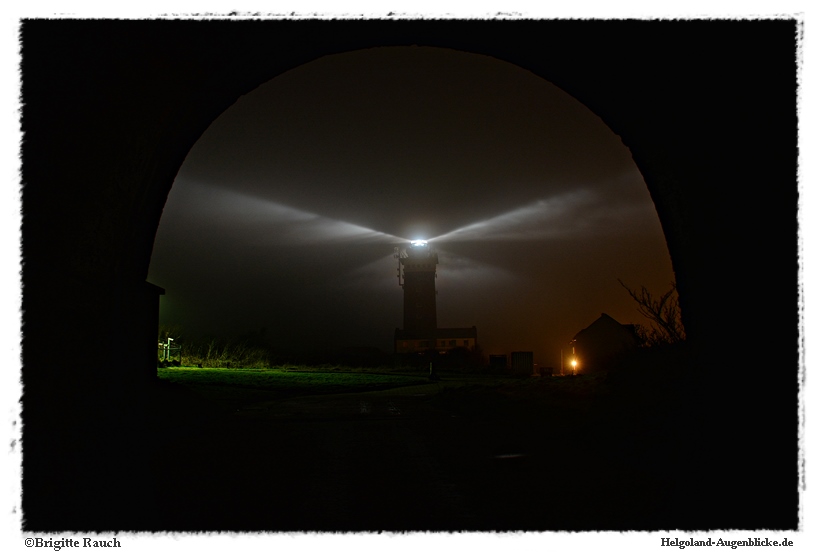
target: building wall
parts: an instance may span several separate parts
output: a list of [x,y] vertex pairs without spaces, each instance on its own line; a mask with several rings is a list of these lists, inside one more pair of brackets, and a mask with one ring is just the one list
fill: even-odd
[[435,339],[396,339],[396,352],[401,353],[405,353],[422,352],[434,349],[435,350],[443,353],[456,348],[464,348],[470,350],[475,350],[476,342],[475,338],[439,338]]
[[621,324],[604,313],[594,322],[576,335],[572,345],[575,354],[573,356],[578,362],[577,373],[586,373],[604,370],[611,367],[613,362],[620,356],[637,347],[637,341],[633,331]]
[[528,351],[511,352],[511,369],[514,375],[526,375],[524,376],[532,375],[534,371],[533,352]]

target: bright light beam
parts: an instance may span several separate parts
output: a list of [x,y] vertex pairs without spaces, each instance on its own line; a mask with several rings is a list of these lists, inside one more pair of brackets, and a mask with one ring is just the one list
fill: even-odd
[[196,184],[206,189],[197,197],[208,198],[204,201],[195,201],[195,207],[204,211],[210,223],[217,225],[223,224],[234,230],[239,226],[264,226],[256,232],[263,242],[276,241],[283,244],[301,245],[323,243],[389,243],[406,242],[410,240],[355,224],[322,216],[248,194],[206,184]]
[[580,208],[593,202],[595,197],[588,190],[576,190],[553,198],[538,200],[530,204],[486,220],[468,225],[431,239],[430,242],[485,241],[522,241],[552,238],[568,234],[578,227],[577,221],[573,221],[572,214],[577,212]]

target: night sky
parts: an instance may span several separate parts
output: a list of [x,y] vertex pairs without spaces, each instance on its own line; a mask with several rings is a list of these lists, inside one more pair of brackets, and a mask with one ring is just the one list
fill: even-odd
[[477,327],[479,343],[486,355],[532,350],[539,365],[558,366],[560,346],[605,312],[624,324],[645,322],[617,279],[661,293],[673,279],[671,263],[654,205],[626,146],[594,113],[555,86],[517,66],[485,56],[428,47],[377,48],[324,57],[279,76],[241,98],[210,126],[188,155],[171,190],[156,238],[148,280],[166,289],[161,308],[161,324],[182,327],[184,335],[238,335],[263,329],[270,342],[283,349],[331,349],[339,347],[376,347],[391,353],[394,328],[402,325],[402,291],[398,284],[393,249],[412,239],[428,239],[440,256],[437,282],[439,327]]

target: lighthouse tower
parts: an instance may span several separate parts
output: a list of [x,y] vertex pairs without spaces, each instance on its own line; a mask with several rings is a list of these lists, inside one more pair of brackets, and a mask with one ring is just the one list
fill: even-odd
[[412,241],[409,246],[402,249],[397,248],[395,254],[398,261],[398,279],[404,293],[403,329],[395,329],[395,352],[400,353],[417,353],[433,351],[443,354],[450,350],[458,347],[470,350],[476,347],[477,333],[476,328],[437,328],[436,294],[436,270],[438,263],[438,255],[426,241]]
[[438,257],[426,241],[413,241],[409,247],[399,252],[399,273],[400,283],[404,291],[404,330],[421,338],[435,338],[437,325],[436,310],[436,295],[435,282]]

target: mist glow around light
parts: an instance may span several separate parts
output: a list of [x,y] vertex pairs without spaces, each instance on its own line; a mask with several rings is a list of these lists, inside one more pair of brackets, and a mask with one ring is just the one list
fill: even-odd
[[487,285],[491,282],[497,285],[504,285],[511,286],[516,285],[520,278],[507,268],[486,263],[462,254],[455,254],[446,250],[436,249],[441,261],[438,271],[442,277],[437,285],[445,287],[451,286],[464,289],[479,285]]
[[396,276],[396,260],[392,252],[378,258],[364,265],[354,267],[342,273],[344,278],[340,279],[341,288],[350,291],[357,291],[363,289],[384,291],[382,290],[388,290],[392,293],[397,287]]

